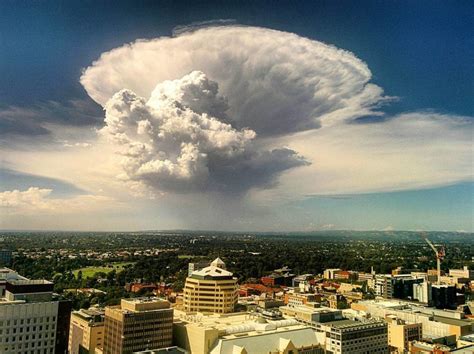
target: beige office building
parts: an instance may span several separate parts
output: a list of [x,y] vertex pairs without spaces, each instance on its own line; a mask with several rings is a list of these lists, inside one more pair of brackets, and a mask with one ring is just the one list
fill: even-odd
[[102,348],[103,347],[104,333],[104,326],[105,314],[104,310],[96,308],[91,308],[87,310],[83,309],[72,312],[71,316],[68,348],[70,354],[80,354],[87,353],[94,354],[97,347]]
[[273,320],[265,319],[253,313],[203,314],[191,314],[180,311],[175,311],[174,330],[176,345],[193,354],[256,354],[263,353],[286,354],[292,353],[319,354],[324,353],[324,349],[319,344],[316,333],[312,328],[293,319]]
[[233,312],[238,300],[238,292],[237,279],[233,277],[233,274],[225,269],[225,265],[219,258],[212,262],[210,266],[194,272],[186,279],[184,290],[183,309],[187,312],[220,313],[228,313]]
[[403,353],[408,351],[410,347],[410,343],[414,341],[418,341],[422,339],[422,323],[408,323],[405,321],[400,319],[393,315],[389,315],[386,319],[388,326],[388,340],[389,346],[391,351],[396,351],[400,353]]
[[105,330],[103,352],[105,354],[115,354],[119,353],[126,354],[146,350],[150,350],[168,347],[172,345],[173,309],[171,309],[168,301],[156,298],[135,298],[133,299],[122,299],[120,306],[106,307],[105,312]]

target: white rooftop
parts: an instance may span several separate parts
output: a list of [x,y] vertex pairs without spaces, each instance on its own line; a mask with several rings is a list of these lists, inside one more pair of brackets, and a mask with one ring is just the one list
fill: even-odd
[[218,256],[215,260],[210,263],[211,266],[215,266],[216,267],[225,269],[225,265],[226,266],[222,259],[221,260]]
[[224,269],[211,265],[200,270],[194,271],[191,275],[202,276],[220,277],[227,276],[231,276],[234,274]]

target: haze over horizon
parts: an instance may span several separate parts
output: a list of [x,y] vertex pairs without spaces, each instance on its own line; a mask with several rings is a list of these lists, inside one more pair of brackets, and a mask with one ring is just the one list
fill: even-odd
[[348,2],[270,2],[191,6],[181,3],[150,2],[81,4],[23,3],[6,1],[0,4],[1,61],[0,108],[0,229],[98,231],[191,229],[233,231],[399,230],[474,231],[473,135],[474,41],[468,14],[474,10],[474,4],[462,1],[456,7],[443,2],[391,3],[365,1],[363,6]]

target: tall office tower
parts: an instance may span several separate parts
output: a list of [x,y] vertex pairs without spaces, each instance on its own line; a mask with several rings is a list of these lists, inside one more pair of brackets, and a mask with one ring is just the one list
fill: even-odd
[[87,310],[83,309],[75,311],[71,314],[68,349],[70,354],[83,354],[87,353],[94,354],[96,347],[103,348],[105,311],[98,308],[91,308]]
[[212,262],[210,266],[206,267],[201,270],[193,272],[186,280],[184,290],[184,299],[183,303],[185,311],[190,312],[221,313],[228,313],[233,312],[238,300],[238,292],[237,279],[233,277],[232,273],[224,269],[225,265],[219,258]]
[[135,298],[133,299],[122,299],[120,306],[105,307],[105,326],[103,352],[105,354],[128,354],[139,351],[163,348],[171,346],[172,342],[173,311],[168,301],[157,298]]
[[68,326],[71,307],[70,301],[61,301],[53,299],[53,283],[43,280],[30,280],[23,278],[22,279],[8,280],[5,285],[5,294],[0,304],[0,353],[4,354],[23,353],[67,353],[67,342]]

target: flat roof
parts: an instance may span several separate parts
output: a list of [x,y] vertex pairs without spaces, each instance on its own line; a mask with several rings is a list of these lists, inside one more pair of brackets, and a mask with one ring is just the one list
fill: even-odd
[[433,318],[436,322],[446,323],[447,324],[459,326],[470,326],[474,324],[474,321],[473,321],[466,319],[458,319],[450,318],[434,315]]
[[356,321],[348,319],[342,319],[344,320],[340,320],[332,321],[324,323],[325,326],[329,326],[340,329],[346,329],[357,327],[367,326],[381,324],[385,324],[385,322],[384,321],[374,320],[360,321]]

